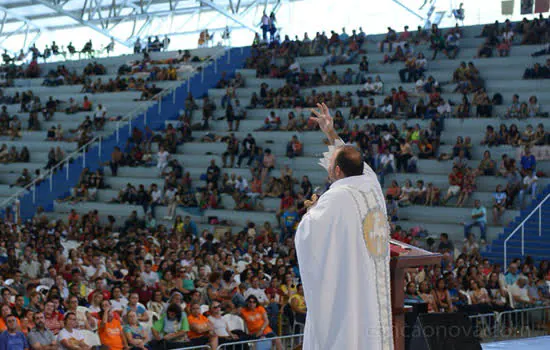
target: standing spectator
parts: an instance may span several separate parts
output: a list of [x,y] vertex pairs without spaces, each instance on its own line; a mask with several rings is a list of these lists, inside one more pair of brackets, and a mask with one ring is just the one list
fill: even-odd
[[230,164],[229,167],[232,168],[234,167],[235,157],[238,153],[239,149],[239,142],[237,138],[235,137],[234,133],[230,133],[230,135],[225,138],[224,138],[227,145],[226,151],[223,153],[222,158],[222,163],[223,161],[222,167],[225,168],[227,167],[227,157],[229,156],[230,160]]
[[515,198],[521,189],[522,183],[522,178],[520,173],[517,169],[515,165],[515,159],[510,159],[509,164],[506,175],[507,179],[507,185],[506,190],[507,196],[506,209],[512,209]]
[[486,226],[487,222],[486,211],[486,207],[482,206],[479,200],[475,200],[474,204],[474,208],[472,209],[471,216],[471,221],[464,223],[464,234],[465,238],[468,238],[472,227],[475,226],[479,226],[481,233],[481,239],[486,241]]

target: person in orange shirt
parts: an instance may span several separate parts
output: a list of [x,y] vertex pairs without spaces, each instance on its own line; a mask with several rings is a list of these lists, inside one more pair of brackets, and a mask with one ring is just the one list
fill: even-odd
[[[0,332],[5,332],[3,331],[7,330],[7,325],[6,321],[8,316],[12,314],[10,306],[6,304],[3,304],[0,310]],[[19,328],[20,326],[20,322],[18,318],[16,318],[18,326]]]
[[197,346],[209,344],[212,349],[216,349],[218,346],[218,338],[214,331],[214,328],[210,321],[201,312],[201,307],[200,303],[192,303],[190,309],[191,313],[188,316],[189,330],[188,334],[190,346]]
[[[256,338],[272,338],[277,336],[270,327],[267,313],[265,309],[259,304],[258,300],[254,295],[250,295],[246,300],[247,306],[241,309],[240,313],[246,324],[249,335],[250,335]],[[283,350],[280,339],[275,339],[273,342],[277,350]]]
[[100,321],[98,329],[99,337],[102,345],[107,346],[111,350],[121,350],[129,348],[126,338],[124,337],[119,315],[112,310],[110,302],[108,300],[104,300],[101,305],[101,310],[99,313]]

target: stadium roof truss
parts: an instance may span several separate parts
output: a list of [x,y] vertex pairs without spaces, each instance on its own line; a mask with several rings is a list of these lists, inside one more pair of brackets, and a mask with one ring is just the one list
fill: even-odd
[[[107,37],[111,37],[118,43],[131,48],[136,38],[154,35],[182,35],[198,33],[206,28],[212,31],[224,30],[226,26],[212,28],[221,18],[232,24],[227,26],[230,30],[244,29],[256,32],[258,28],[259,16],[264,10],[268,13],[272,11],[277,12],[283,4],[301,0],[0,0],[0,47],[9,38],[16,35],[24,35],[25,39],[21,48],[28,47],[47,31],[62,30],[81,27],[87,27]],[[118,30],[124,25],[131,30]]]

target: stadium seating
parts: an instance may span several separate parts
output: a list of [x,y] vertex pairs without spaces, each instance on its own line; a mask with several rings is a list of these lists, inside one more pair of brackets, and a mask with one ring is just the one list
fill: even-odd
[[[535,61],[530,55],[538,46],[513,46],[509,57],[503,58],[473,59],[477,49],[484,39],[474,38],[480,32],[481,26],[463,28],[464,37],[461,41],[461,51],[455,60],[449,60],[441,54],[435,61],[429,61],[426,75],[433,75],[444,87],[443,98],[458,104],[463,95],[448,92],[455,86],[449,83],[453,72],[461,61],[472,61],[480,71],[490,97],[499,92],[503,97],[503,105],[494,107],[493,118],[483,119],[447,119],[441,138],[442,144],[440,152],[449,152],[457,136],[470,136],[474,145],[471,165],[476,168],[483,153],[488,148],[479,145],[487,125],[515,124],[522,128],[528,124],[546,123],[547,119],[509,120],[502,119],[513,94],[519,94],[523,101],[535,94],[545,112],[550,104],[550,93],[544,87],[544,81],[521,80],[523,69]],[[250,109],[236,136],[241,140],[248,132],[252,133],[260,145],[271,148],[277,158],[277,169],[287,165],[293,170],[296,178],[307,174],[315,186],[322,186],[326,179],[326,173],[316,162],[326,147],[319,132],[304,132],[297,135],[304,144],[304,156],[292,159],[285,157],[286,144],[296,132],[276,132],[256,131],[271,110],[267,109]],[[477,190],[466,204],[466,208],[413,206],[401,209],[399,225],[404,228],[421,227],[434,234],[447,231],[453,241],[461,242],[463,238],[463,222],[467,220],[474,200],[479,199],[489,209],[492,205],[492,194],[497,184],[505,184],[505,179],[489,176],[482,176],[477,178]],[[65,218],[72,208],[82,213],[94,209],[122,218],[126,216],[133,210],[143,213],[141,207],[107,203],[125,183],[148,185],[152,183],[163,184],[155,168],[133,168],[121,168],[117,177],[111,176],[109,169],[105,169],[107,183],[112,189],[99,190],[97,201],[70,205],[66,203],[56,203],[51,218]],[[277,223],[274,213],[280,202],[276,199],[265,199],[263,212],[241,212],[232,210],[233,200],[225,195],[222,199],[223,209],[209,209],[203,212],[190,208],[179,208],[177,214],[191,214],[201,229],[213,229],[206,218],[215,217],[231,226],[241,227],[251,220],[259,224],[264,222]],[[181,161],[186,172],[190,173],[195,186],[204,184],[200,179],[212,158],[221,167],[221,155],[225,150],[225,143],[202,143],[194,141],[179,146],[174,157]],[[398,63],[381,65],[383,54],[379,53],[377,43],[382,36],[370,36],[364,45],[370,64],[369,76],[381,76],[387,93],[392,87],[403,86],[407,91],[414,90],[414,84],[402,84],[396,71],[403,66]],[[414,181],[421,179],[446,190],[448,183],[447,177],[451,168],[451,161],[419,160],[417,174],[393,174],[386,177],[386,185],[394,179],[401,184],[407,179]],[[260,84],[265,82],[271,87],[282,87],[284,79],[257,79],[255,69],[238,69],[246,82],[246,87],[237,89],[237,96],[243,105],[247,105],[253,93],[259,91]],[[130,100],[136,96],[131,93],[93,95],[95,101],[104,101],[110,111],[123,113],[127,108],[122,98]],[[313,89],[318,92],[327,91],[356,92],[360,85],[340,85],[303,89],[301,95],[309,95]],[[218,135],[227,135],[225,121],[217,119],[224,116],[224,110],[217,108],[210,129]],[[320,67],[326,58],[321,56],[299,58],[300,66],[308,71]],[[44,154],[39,153],[41,142],[39,136],[25,134],[25,142],[43,159]],[[516,148],[501,146],[490,150],[494,159],[498,160],[502,154],[516,155]],[[409,127],[415,124],[426,125],[426,120],[377,120],[368,120],[373,123],[406,123]],[[502,237],[503,226],[493,226],[489,219],[488,236],[490,240]],[[327,71],[341,73],[350,68],[357,72],[357,63],[348,65],[328,66]],[[515,218],[526,213],[516,210],[508,210],[503,218],[506,223],[517,222]],[[208,94],[218,106],[225,91],[221,89],[209,89]],[[64,98],[75,95],[77,87],[64,86],[56,90]],[[249,177],[249,171],[244,168],[225,169],[221,172]],[[15,176],[0,168],[0,181],[7,184]],[[158,221],[170,226],[172,222],[161,219],[166,213],[166,208],[160,207],[156,209]],[[56,117],[55,123],[62,119],[70,127],[76,118],[84,118],[80,116]],[[543,161],[538,164],[538,170],[550,173],[550,161]],[[56,88],[38,88],[38,92],[45,98]],[[499,256],[500,244],[498,240],[492,250],[493,258]],[[275,111],[284,121],[289,109],[280,109]],[[429,49],[425,43],[414,49],[428,54]],[[539,180],[540,188],[550,185],[548,177]],[[0,186],[0,196],[9,195],[11,190]],[[35,80],[17,82],[22,86],[38,84]],[[85,61],[70,62],[75,68],[84,65]],[[347,119],[349,108],[340,108]],[[375,96],[376,103],[381,103],[384,96]],[[194,121],[199,122],[199,113],[195,113]],[[168,120],[164,123],[176,125],[176,121]],[[104,133],[112,132],[113,127],[108,127]],[[366,121],[349,121],[352,125]],[[535,248],[537,252],[545,246]],[[308,111],[292,110],[299,113]],[[41,166],[37,160],[36,167]]]

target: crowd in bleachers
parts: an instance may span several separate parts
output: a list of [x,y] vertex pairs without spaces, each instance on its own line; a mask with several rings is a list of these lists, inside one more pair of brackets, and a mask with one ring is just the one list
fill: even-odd
[[[500,224],[504,211],[513,207],[516,196],[521,207],[526,196],[536,196],[536,161],[527,147],[518,165],[511,155],[498,162],[487,151],[477,167],[471,159],[475,145],[469,137],[459,138],[447,155],[441,149],[441,135],[447,118],[491,117],[498,98],[488,96],[480,72],[473,63],[463,62],[449,79],[464,96],[462,102],[442,99],[446,86],[425,73],[430,70],[423,53],[414,53],[415,44],[428,40],[435,58],[439,51],[453,59],[459,52],[460,27],[444,35],[436,26],[431,32],[403,33],[398,36],[391,28],[379,48],[394,45],[397,50],[383,59],[389,63],[399,61],[406,65],[399,73],[402,83],[415,82],[413,92],[402,86],[386,90],[380,77],[370,78],[367,56],[360,58],[356,72],[348,68],[341,78],[327,67],[350,63],[363,53],[364,32],[319,34],[311,41],[306,34],[302,40],[278,39],[254,45],[247,67],[256,69],[259,78],[285,78],[285,85],[278,89],[264,83],[246,106],[240,106],[239,89],[247,86],[243,76],[222,76],[216,87],[226,91],[219,105],[212,98],[204,97],[201,108],[190,93],[181,118],[162,132],[134,129],[128,143],[115,149],[108,164],[114,177],[123,167],[157,167],[158,183],[129,183],[117,189],[110,202],[142,206],[143,218],[135,211],[122,222],[110,215],[105,224],[96,210],[80,215],[71,210],[66,222],[52,222],[39,210],[30,223],[16,224],[10,210],[1,225],[5,232],[0,249],[2,279],[0,329],[16,335],[32,346],[75,341],[83,347],[94,345],[90,331],[97,331],[99,342],[113,349],[142,348],[148,343],[153,349],[203,344],[215,346],[220,342],[281,334],[283,324],[305,320],[306,309],[292,237],[308,200],[329,182],[316,189],[307,176],[298,180],[288,166],[281,166],[267,142],[261,144],[252,133],[240,140],[234,133],[215,132],[210,128],[216,108],[222,108],[229,132],[239,131],[239,124],[252,109],[266,108],[272,111],[254,128],[263,131],[300,131],[317,130],[303,109],[324,102],[333,110],[336,128],[344,141],[357,144],[384,186],[386,175],[395,172],[417,173],[421,158],[453,162],[447,190],[421,180],[406,180],[402,187],[395,179],[386,190],[388,217],[397,222],[401,207],[412,205],[442,205],[457,196],[457,206],[464,206],[476,190],[476,176],[493,175],[506,177],[508,185],[495,187],[492,222]],[[462,254],[456,254],[453,243],[443,234],[438,249],[444,256],[442,264],[412,271],[407,276],[407,302],[427,302],[429,312],[462,310],[471,314],[550,304],[550,292],[544,282],[550,280],[548,260],[537,266],[529,259],[511,264],[506,270],[479,257],[480,245],[470,233],[473,226],[480,227],[482,239],[488,219],[487,208],[476,201],[464,229],[466,239]],[[264,200],[280,199],[275,213],[279,227],[249,221],[236,235],[200,231],[194,219],[177,216],[176,207],[265,211]],[[524,146],[549,145],[550,137],[543,124],[520,131],[516,125],[503,123],[497,131],[489,125],[481,146]],[[197,182],[177,158],[178,146],[189,141],[226,143],[221,165],[212,160]],[[92,65],[83,79],[59,69],[48,75],[48,85],[83,83],[84,93],[123,91],[144,81],[119,76],[106,82],[88,76],[105,74]],[[98,191],[109,189],[103,171],[84,170],[71,194],[60,201],[75,203],[98,200]],[[47,129],[48,141],[72,140],[84,144],[107,116],[106,107],[98,104],[94,119],[86,118],[71,137],[65,136],[61,125]],[[30,92],[10,99],[30,113],[29,130],[40,130],[37,112],[51,121],[61,101],[49,100],[44,109]],[[542,115],[534,95],[525,104],[514,98],[504,117],[525,119]],[[309,150],[299,135],[289,134],[285,154],[288,158],[301,157]],[[295,58],[329,53],[323,68],[306,73]],[[363,84],[355,94],[336,91],[302,93],[302,87]],[[415,228],[407,232],[392,223],[392,238],[419,245],[420,234]],[[491,45],[500,45],[510,26],[501,31],[487,25],[482,34]],[[65,112],[93,111],[92,104],[86,96],[82,105],[72,99]],[[19,137],[21,125],[0,115],[9,135]],[[61,149],[50,148],[47,167],[51,167],[65,157]],[[121,67],[123,73],[149,72],[146,57],[134,67]],[[20,154],[1,147],[0,161],[20,161]],[[156,214],[158,205],[169,207],[165,219],[173,222],[170,228],[161,223]],[[66,237],[82,243],[63,255],[61,243]],[[524,39],[538,30],[540,23],[520,26]],[[221,169],[245,167],[250,170],[249,178]],[[16,182],[21,187],[31,181],[27,168]],[[398,123],[403,118],[427,119],[427,124]],[[156,72],[156,81],[172,74],[172,67]],[[364,119],[395,119],[388,124],[366,123]],[[278,115],[278,108],[293,108],[286,118]],[[146,91],[141,97],[147,99],[159,91]],[[212,216],[209,223],[224,223]],[[383,103],[376,104],[377,95],[383,96]],[[197,138],[195,130],[207,131]],[[465,96],[473,92],[472,102]]]

